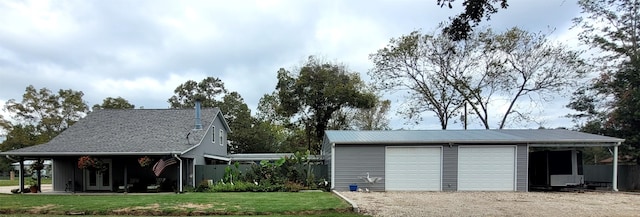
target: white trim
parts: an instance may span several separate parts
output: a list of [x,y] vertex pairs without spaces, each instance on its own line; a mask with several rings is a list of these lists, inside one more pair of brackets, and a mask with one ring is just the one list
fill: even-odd
[[184,177],[183,176],[183,162],[181,158],[181,157],[176,154],[174,154],[174,156],[179,162],[179,178],[178,182],[179,184],[178,189],[178,193],[182,193],[183,191],[183,183],[182,181]]
[[[525,189],[525,192],[529,192],[529,160],[530,148],[528,144],[525,146],[527,147],[526,152],[526,167],[524,168],[528,168],[526,170]],[[517,154],[516,152],[516,156],[517,158]],[[517,191],[517,187],[516,185],[516,189]],[[516,178],[517,180],[517,175]]]
[[331,189],[335,189],[335,143],[332,143],[331,146]]
[[618,145],[614,146],[613,158],[612,162],[613,162],[612,186],[612,190],[617,192],[618,190],[617,180],[618,172],[618,146],[622,143],[618,143]]

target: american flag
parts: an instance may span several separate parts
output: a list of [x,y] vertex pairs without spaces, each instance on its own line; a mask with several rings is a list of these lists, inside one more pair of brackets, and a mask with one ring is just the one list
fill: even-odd
[[163,171],[166,167],[177,163],[177,159],[173,157],[166,160],[162,159],[161,159],[152,167],[154,168],[152,168],[156,176],[159,176]]

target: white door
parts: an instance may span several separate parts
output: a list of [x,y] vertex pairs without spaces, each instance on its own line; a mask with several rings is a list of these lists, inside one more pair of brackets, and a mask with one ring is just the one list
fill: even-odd
[[112,190],[112,164],[110,159],[101,159],[106,169],[105,171],[100,171],[90,170],[84,169],[85,178],[85,182],[86,190]]
[[385,157],[385,190],[390,191],[396,190],[401,191],[441,191],[441,147],[387,147]]
[[515,162],[516,146],[498,147],[500,146],[480,147],[474,147],[460,146],[458,150],[458,190],[463,191],[515,191],[515,171],[516,166]]

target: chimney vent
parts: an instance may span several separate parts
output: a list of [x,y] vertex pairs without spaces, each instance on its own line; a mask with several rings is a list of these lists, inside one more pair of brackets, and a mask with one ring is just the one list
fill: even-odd
[[194,129],[202,129],[201,116],[201,104],[200,100],[196,100],[195,105],[195,125]]

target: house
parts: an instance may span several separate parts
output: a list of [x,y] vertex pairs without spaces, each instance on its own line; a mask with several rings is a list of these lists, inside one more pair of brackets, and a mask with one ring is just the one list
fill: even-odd
[[[169,190],[183,191],[183,186],[195,186],[194,173],[195,165],[201,165],[227,158],[227,134],[231,131],[219,108],[201,109],[198,102],[195,109],[159,109],[95,110],[47,143],[0,153],[7,157],[20,160],[22,170],[24,170],[24,160],[52,159],[53,191],[115,191],[132,188],[143,190],[149,186],[159,187]],[[101,163],[100,170],[79,167],[79,159],[82,157],[94,159]],[[143,167],[138,161],[142,158],[150,160],[149,165]],[[155,164],[165,169],[152,169]]]
[[[424,131],[326,131],[322,148],[322,153],[325,163],[329,165],[332,188],[338,190],[349,190],[350,185],[355,184],[359,187],[377,191],[528,191],[530,176],[536,176],[529,173],[529,154],[536,149],[574,149],[578,147],[603,146],[613,147],[614,160],[617,158],[618,148],[623,139],[565,130],[428,130]],[[569,180],[581,176],[573,172],[566,176],[557,176],[565,183],[575,182],[584,180]],[[617,162],[613,162],[613,189],[616,190]],[[575,164],[570,164],[569,168],[577,171]],[[575,155],[569,155],[570,160],[576,161]],[[378,182],[369,182],[377,178]]]

